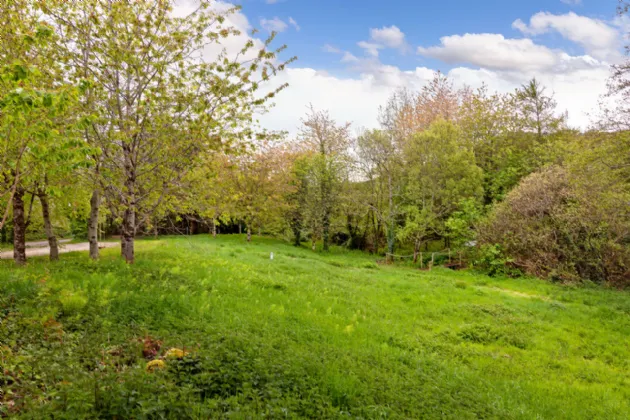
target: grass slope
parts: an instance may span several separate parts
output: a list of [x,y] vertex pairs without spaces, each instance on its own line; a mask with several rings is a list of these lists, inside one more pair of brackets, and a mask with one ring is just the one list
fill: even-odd
[[[27,268],[15,269],[10,261],[0,262],[0,387],[1,413],[24,418],[260,418],[503,418],[621,419],[630,417],[630,373],[629,369],[630,299],[626,293],[597,288],[585,289],[558,286],[535,280],[503,280],[442,269],[426,272],[403,267],[377,266],[370,255],[339,250],[323,255],[264,238],[247,245],[238,235],[214,239],[202,237],[139,241],[137,265],[129,267],[120,261],[117,250],[105,250],[102,261],[92,264],[85,254],[66,254],[58,264],[33,259]],[[155,349],[158,357],[173,346],[191,352],[182,359],[167,359],[165,368],[149,374],[144,367]]]

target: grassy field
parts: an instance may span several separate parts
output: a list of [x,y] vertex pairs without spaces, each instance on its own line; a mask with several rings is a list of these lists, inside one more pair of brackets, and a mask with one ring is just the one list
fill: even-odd
[[[125,266],[115,250],[104,250],[102,261],[92,264],[85,254],[66,254],[54,265],[44,259],[32,260],[27,268],[16,269],[9,260],[0,262],[0,413],[21,418],[321,418],[382,418],[621,419],[630,417],[630,295],[620,291],[559,286],[532,279],[492,279],[478,274],[436,269],[429,273],[410,268],[377,265],[372,255],[337,250],[325,255],[260,237],[248,245],[241,236],[217,237],[185,237],[139,241],[136,266]],[[148,373],[146,365],[151,358],[162,359],[171,347],[189,353],[182,358],[165,358],[165,366]]]

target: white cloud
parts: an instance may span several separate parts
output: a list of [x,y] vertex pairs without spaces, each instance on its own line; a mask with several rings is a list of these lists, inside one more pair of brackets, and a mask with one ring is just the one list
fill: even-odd
[[361,41],[357,44],[360,48],[364,49],[366,54],[373,57],[378,57],[379,53],[379,50],[387,48],[398,49],[401,53],[405,53],[409,48],[409,47],[405,39],[405,34],[396,26],[393,25],[389,27],[375,28],[370,29],[370,41]]
[[361,48],[364,49],[367,55],[374,57],[378,57],[380,48],[381,49],[383,49],[383,46],[379,44],[365,41],[361,41],[356,44]]
[[405,34],[396,26],[390,26],[392,27],[374,28],[370,30],[371,38],[374,41],[386,47],[395,49],[400,48],[405,48],[406,44],[405,38]]
[[329,44],[325,44],[322,48],[323,51],[329,53],[333,53],[338,54],[343,52],[338,48],[334,46]]
[[541,12],[532,16],[528,25],[519,19],[513,22],[512,27],[527,35],[539,35],[555,31],[567,39],[583,47],[586,53],[601,60],[615,60],[619,58],[620,40],[620,35],[617,29],[600,20],[578,15],[573,12],[561,15],[556,15],[545,12]]
[[[399,87],[418,89],[429,81],[433,74],[433,69],[417,68],[412,71],[404,71],[396,67],[384,65],[351,78],[340,78],[308,68],[291,68],[281,75],[278,82],[289,82],[289,88],[280,94],[273,109],[261,118],[261,122],[264,127],[277,130],[286,130],[292,135],[296,135],[301,119],[307,110],[307,106],[311,103],[317,108],[329,110],[331,115],[338,121],[351,121],[354,128],[378,128],[378,107],[385,104],[389,96]],[[608,69],[603,67],[595,69],[584,69],[564,75],[550,74],[536,75],[539,79],[556,97],[559,112],[568,111],[570,126],[584,129],[590,125],[589,113],[596,107],[599,96],[605,92]],[[476,88],[485,83],[491,90],[504,93],[510,92],[528,81],[531,75],[462,67],[456,67],[446,74],[458,88],[467,85]]]
[[[253,39],[247,34],[251,31],[252,27],[247,17],[242,12],[236,12],[227,15],[224,23],[221,27],[231,27],[239,31],[241,35],[232,36],[220,39],[219,43],[208,44],[203,51],[203,55],[210,60],[217,56],[225,50],[229,58],[235,58],[239,53],[248,40]],[[197,9],[199,4],[198,0],[176,0],[173,12],[174,15],[180,17],[186,16],[192,13]],[[264,47],[264,43],[260,39],[253,38],[254,46],[243,56],[239,58],[244,61],[249,60],[255,57],[260,49]],[[232,9],[235,5],[221,1],[215,1],[212,6],[215,11],[224,13]]]
[[282,20],[277,17],[272,18],[274,19],[270,19],[262,18],[260,20],[260,24],[263,28],[269,32],[279,32],[277,33],[283,32],[288,28],[288,24]]
[[301,29],[301,28],[295,20],[291,17],[289,17],[289,24],[293,26],[296,31],[300,31]]
[[450,64],[472,64],[476,66],[499,70],[542,70],[554,67],[559,62],[559,54],[544,46],[538,45],[529,39],[506,39],[502,34],[472,34],[445,36],[440,39],[441,43],[439,46],[425,47],[419,47],[417,52],[423,55],[438,59]]
[[[535,44],[530,40],[512,40],[496,34],[461,35],[459,40],[452,36],[438,46],[425,49],[459,65],[449,71],[448,75],[458,88],[466,84],[476,88],[485,82],[491,90],[508,93],[535,75],[556,96],[560,110],[568,110],[570,125],[585,129],[589,124],[587,112],[596,107],[599,95],[605,92],[609,70],[605,64],[590,56],[571,56],[563,52]],[[286,130],[295,135],[309,103],[320,109],[328,109],[333,117],[339,121],[352,121],[355,128],[377,126],[378,107],[385,104],[389,96],[400,86],[418,90],[432,77],[433,69],[423,67],[407,70],[381,63],[376,56],[359,57],[328,44],[323,50],[340,55],[341,61],[349,67],[352,76],[344,78],[330,74],[324,69],[302,68],[291,66],[273,81],[274,85],[288,82],[290,86],[276,97],[276,106],[260,118],[261,125],[267,129]],[[238,12],[229,17],[228,23],[244,33],[238,37],[230,37],[222,41],[221,47],[213,46],[207,53],[209,57],[223,47],[230,54],[235,55],[249,38],[246,32],[252,28],[245,14]],[[191,1],[181,0],[175,12],[184,14],[191,11]],[[261,40],[254,38],[255,46],[254,53],[263,45]],[[231,6],[217,1],[216,6],[224,10]],[[464,46],[474,51],[466,52]]]
[[342,63],[354,63],[359,61],[359,59],[355,56],[349,52],[345,51],[343,56],[341,60]]

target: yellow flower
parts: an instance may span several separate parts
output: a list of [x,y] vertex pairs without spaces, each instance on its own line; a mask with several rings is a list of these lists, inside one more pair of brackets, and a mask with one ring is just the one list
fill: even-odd
[[187,355],[188,353],[183,350],[176,348],[171,348],[166,352],[165,357],[168,359],[180,359]]
[[146,368],[147,372],[152,372],[156,370],[165,368],[166,367],[166,363],[162,360],[157,359],[151,361],[147,363]]

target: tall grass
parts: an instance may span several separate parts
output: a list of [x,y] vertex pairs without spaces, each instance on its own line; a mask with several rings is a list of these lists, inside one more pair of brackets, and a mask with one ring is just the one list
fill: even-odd
[[[120,261],[117,250],[104,250],[101,262],[93,263],[83,254],[67,254],[55,265],[42,259],[32,260],[26,268],[14,268],[11,262],[0,262],[0,360],[2,364],[0,412],[21,418],[215,418],[219,417],[390,418],[629,418],[630,299],[626,293],[598,288],[564,287],[536,280],[493,279],[475,274],[438,269],[428,272],[402,267],[377,265],[371,255],[337,249],[325,255],[272,240],[257,238],[249,245],[239,235],[216,238],[180,237],[139,241],[137,264],[129,267]],[[165,360],[167,368],[150,373],[145,370],[147,361],[174,347],[189,353],[183,359]]]

